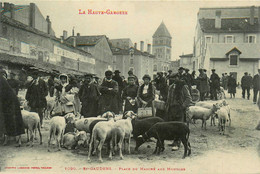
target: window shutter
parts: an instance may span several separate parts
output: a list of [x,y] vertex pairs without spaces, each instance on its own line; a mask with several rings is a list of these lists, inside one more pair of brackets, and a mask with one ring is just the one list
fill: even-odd
[[233,36],[233,43],[235,43],[235,36]]
[[226,35],[224,38],[224,43],[226,43]]
[[249,43],[249,37],[247,35],[246,38],[245,43]]

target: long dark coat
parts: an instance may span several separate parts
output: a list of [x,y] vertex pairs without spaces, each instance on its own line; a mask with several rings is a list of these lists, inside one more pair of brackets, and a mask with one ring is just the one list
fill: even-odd
[[98,102],[99,96],[100,94],[96,85],[92,83],[88,84],[86,84],[84,83],[80,88],[78,95],[79,95],[79,98],[82,103],[81,113],[85,118],[90,117],[96,117],[98,114]]
[[201,93],[205,93],[209,91],[208,79],[206,74],[202,73],[204,74],[200,74],[197,78],[199,85],[198,84],[198,89],[200,92]]
[[236,88],[237,84],[236,83],[236,79],[234,77],[230,77],[229,75],[227,85],[228,89],[228,93],[236,93]]
[[17,97],[5,79],[1,76],[0,77],[0,135],[3,133],[9,136],[17,136],[25,133],[24,128],[22,116],[21,114],[20,105]]
[[210,78],[211,84],[210,83],[210,88],[215,89],[219,89],[220,87],[220,77],[215,73],[213,73]]
[[[99,106],[100,114],[102,114],[108,111],[114,112],[115,114],[119,114],[118,99],[118,84],[117,82],[113,80],[110,82],[104,79],[101,85],[100,86],[100,91],[101,95],[100,97]],[[112,88],[112,90],[109,90],[109,88]]]
[[32,108],[45,108],[47,105],[46,97],[48,94],[48,89],[46,84],[44,80],[40,79],[39,78],[38,85],[36,85],[34,80],[30,83],[26,93],[26,95],[25,97],[28,102],[28,105]]
[[138,88],[139,87],[135,84],[131,85],[128,85],[123,91],[122,95],[122,99],[125,100],[125,105],[124,112],[128,111],[132,111],[136,113],[138,108],[137,103],[137,101],[133,106],[130,102],[127,98],[127,97],[131,97],[131,99],[135,99],[137,96]]

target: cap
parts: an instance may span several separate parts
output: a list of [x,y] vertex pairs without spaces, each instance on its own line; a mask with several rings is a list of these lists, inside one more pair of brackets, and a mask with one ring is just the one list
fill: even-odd
[[145,80],[143,79],[147,79],[151,80],[151,77],[147,74],[145,74],[142,79]]
[[184,70],[187,72],[190,70],[187,68]]
[[181,67],[180,66],[178,70],[185,70],[185,68]]
[[211,69],[211,71],[215,71],[215,69]]

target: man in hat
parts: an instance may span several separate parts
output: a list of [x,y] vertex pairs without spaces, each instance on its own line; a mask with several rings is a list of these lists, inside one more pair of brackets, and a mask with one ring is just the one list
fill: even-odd
[[172,77],[172,70],[169,70],[168,72],[168,76],[167,74],[166,78],[168,81],[168,85],[171,85],[173,82],[171,75]]
[[39,114],[41,125],[43,124],[43,109],[46,108],[47,104],[46,97],[48,94],[48,89],[46,84],[45,81],[38,76],[38,72],[36,70],[32,72],[32,76],[33,80],[29,83],[25,98],[28,102],[28,106],[31,107],[31,111],[33,112],[37,112]]
[[121,72],[119,70],[115,70],[114,74],[115,75],[111,78],[118,83],[118,89],[119,87],[118,94],[118,101],[119,103],[118,104],[120,113],[122,110],[123,102],[121,97],[122,91],[124,87],[123,80],[121,76],[120,75]]
[[153,80],[155,81],[155,85],[156,89],[160,91],[160,99],[164,101],[168,100],[167,99],[168,87],[166,79],[163,75],[163,72],[157,72],[157,77]]
[[191,92],[191,87],[193,83],[193,78],[191,74],[189,73],[189,69],[187,68],[186,67],[185,72],[183,75],[183,80],[184,80],[186,84],[189,88],[190,94]]
[[217,100],[217,90],[220,90],[220,77],[215,73],[215,69],[210,70],[212,71],[212,73],[210,79],[210,88],[211,96],[211,100]]
[[179,67],[177,75],[180,76],[178,78],[182,80],[183,80],[183,73],[185,69],[186,68],[180,67]]
[[139,81],[137,76],[133,74],[133,71],[131,70],[129,70],[128,73],[129,76],[134,76],[135,78],[135,83],[138,87],[139,85]]
[[260,90],[260,69],[258,69],[258,72],[255,76],[254,74],[253,81],[253,90],[254,94],[253,99],[254,104],[256,104],[257,100],[258,91]]
[[47,82],[48,86],[49,93],[50,97],[53,97],[54,93],[54,88],[55,90],[54,85],[54,74],[51,74],[50,77],[49,77]]
[[249,77],[247,72],[245,72],[244,75],[241,80],[242,93],[242,97],[245,98],[245,93],[247,90],[247,98],[249,101],[250,97],[250,90],[252,83],[252,79]]
[[[167,116],[165,119],[165,121],[175,121],[186,122],[186,110],[189,106],[192,100],[189,90],[189,87],[186,85],[184,80],[180,80],[178,74],[174,74],[172,77],[174,82],[169,88],[167,100],[166,105],[166,110]],[[176,140],[175,139],[172,145],[174,146],[172,150],[178,150],[178,149],[180,145],[180,141]]]
[[81,86],[78,95],[79,93],[79,98],[82,104],[81,113],[85,118],[90,117],[96,117],[98,114],[98,100],[100,95],[99,91],[97,87],[93,82],[93,77],[91,74],[87,74],[84,76],[84,80],[82,85]]
[[198,85],[197,87],[200,92],[200,100],[203,101],[204,101],[205,97],[205,95],[208,91],[208,78],[203,69],[199,69],[199,73],[200,73],[198,77],[197,76]]
[[118,99],[118,83],[112,79],[113,72],[109,70],[105,72],[105,77],[101,85],[100,86],[100,93],[101,93],[99,105],[100,109],[100,114],[102,114],[108,111],[114,112],[115,114],[119,114]]

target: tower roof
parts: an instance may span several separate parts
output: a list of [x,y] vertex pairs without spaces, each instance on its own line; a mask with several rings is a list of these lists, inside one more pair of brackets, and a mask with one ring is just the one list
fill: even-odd
[[153,36],[154,37],[170,37],[171,39],[171,36],[163,21],[162,22],[155,32]]

